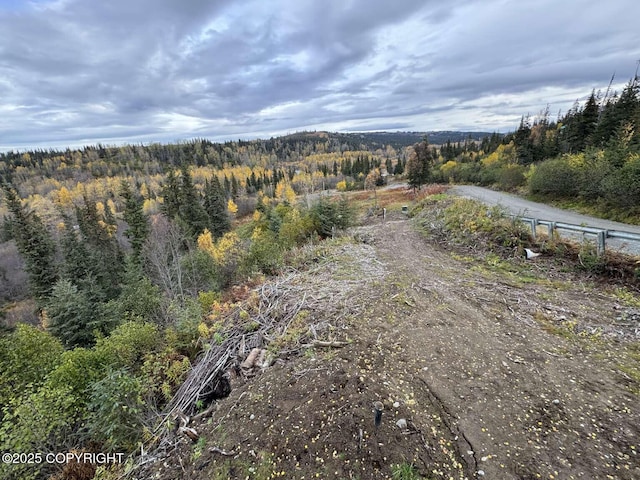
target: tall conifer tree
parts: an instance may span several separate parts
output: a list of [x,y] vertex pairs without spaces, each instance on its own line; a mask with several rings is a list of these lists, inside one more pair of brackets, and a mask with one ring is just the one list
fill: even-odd
[[4,183],[3,188],[8,208],[13,216],[12,223],[12,232],[19,251],[25,262],[25,267],[29,278],[29,282],[32,293],[41,305],[47,297],[48,297],[58,277],[55,261],[55,244],[53,238],[47,230],[41,218],[36,214],[28,210],[22,203],[16,191],[8,185]]

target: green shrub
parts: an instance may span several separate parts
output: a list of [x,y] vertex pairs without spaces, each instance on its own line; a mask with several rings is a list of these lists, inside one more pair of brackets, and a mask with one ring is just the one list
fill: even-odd
[[194,297],[200,291],[219,290],[231,283],[235,277],[237,265],[233,263],[218,265],[212,257],[204,251],[200,249],[195,249],[184,256],[181,261],[183,274],[183,289]]
[[202,320],[202,311],[200,303],[196,299],[186,298],[182,304],[174,302],[169,306],[169,313],[173,319],[173,326],[168,329],[167,336],[169,338],[170,346],[175,348],[180,353],[185,355],[190,358],[194,358],[201,348],[199,343],[200,333],[198,328]]
[[602,187],[603,193],[608,202],[617,207],[626,208],[640,206],[640,156],[632,156],[619,170],[611,172],[602,182]]
[[525,166],[514,164],[508,164],[499,169],[498,174],[498,187],[503,190],[512,190],[525,184]]
[[144,355],[152,351],[159,349],[162,343],[162,338],[159,332],[157,325],[146,322],[129,321],[119,326],[107,337],[98,339],[95,349],[95,353],[105,364],[113,368],[134,367],[140,366]]
[[331,237],[337,230],[345,229],[352,225],[354,214],[353,210],[345,196],[339,202],[327,200],[321,197],[319,201],[310,208],[310,215],[313,222],[315,231],[323,238]]
[[577,195],[580,182],[580,174],[577,168],[573,167],[564,157],[545,161],[536,166],[529,180],[529,189],[532,194],[536,194],[549,195],[559,197],[569,197]]
[[44,382],[46,375],[54,369],[59,363],[64,349],[58,339],[46,332],[34,327],[20,323],[14,332],[4,337],[0,337],[0,405],[5,405],[15,398],[19,398],[26,392],[36,388]]
[[126,274],[122,291],[119,297],[104,304],[102,311],[102,315],[107,319],[109,324],[115,327],[123,322],[132,320],[143,321],[149,321],[160,322],[163,301],[160,289],[149,280],[149,278],[136,271],[131,271]]
[[244,271],[248,273],[252,271],[257,270],[269,275],[277,274],[283,266],[283,248],[274,232],[270,230],[259,230],[254,231],[248,253],[244,260]]
[[[44,385],[29,395],[19,400],[15,400],[3,407],[3,422],[0,426],[0,451],[18,453],[43,452],[59,452],[62,445],[76,445],[85,433],[79,427],[85,412],[78,408],[78,402],[71,385]],[[14,465],[0,464],[0,478],[19,478],[25,480],[47,477],[42,471],[47,469],[47,464],[30,464]]]
[[90,412],[88,422],[88,428],[92,439],[103,443],[105,451],[129,451],[134,449],[142,438],[143,428],[143,416],[144,406],[142,400],[142,386],[139,380],[122,369],[117,370],[108,370],[104,377],[91,385],[90,399],[88,406]]
[[290,248],[301,244],[310,237],[314,230],[314,223],[312,217],[307,213],[302,213],[297,209],[292,209],[284,218],[278,234],[278,238],[281,245],[285,248]]
[[141,370],[141,379],[146,404],[156,405],[160,408],[170,400],[184,380],[191,367],[191,363],[187,357],[177,352],[173,347],[168,346],[160,352],[155,352],[147,355]]

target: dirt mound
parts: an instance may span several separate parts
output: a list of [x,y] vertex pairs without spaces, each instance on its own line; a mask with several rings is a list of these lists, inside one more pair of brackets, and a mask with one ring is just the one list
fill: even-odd
[[[639,444],[640,420],[635,373],[639,360],[629,335],[611,336],[603,334],[629,306],[617,295],[571,279],[548,279],[541,264],[522,274],[490,268],[428,244],[404,220],[360,228],[359,238],[367,238],[367,244],[343,244],[339,253],[324,255],[325,272],[356,287],[345,300],[360,307],[343,319],[338,337],[349,344],[341,348],[308,347],[300,356],[281,355],[280,361],[256,377],[235,383],[230,396],[218,402],[213,416],[194,426],[201,438],[196,443],[175,435],[168,447],[134,472],[138,478],[185,479],[246,478],[362,478],[494,478],[498,479],[571,478],[640,478]],[[381,424],[375,427],[373,403],[384,403]],[[376,265],[376,276],[361,266]]]

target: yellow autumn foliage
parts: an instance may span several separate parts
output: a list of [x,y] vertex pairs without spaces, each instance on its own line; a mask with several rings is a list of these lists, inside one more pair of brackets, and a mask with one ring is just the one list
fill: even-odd
[[238,206],[236,204],[233,200],[234,199],[229,199],[227,205],[228,212],[234,215],[236,214],[238,210]]
[[57,193],[55,200],[58,204],[64,208],[68,207],[72,205],[73,199],[71,192],[67,188],[63,186]]
[[276,187],[275,193],[275,197],[278,201],[287,202],[291,204],[295,203],[296,195],[291,185],[287,182],[279,182]]
[[203,233],[197,239],[198,248],[207,253],[219,264],[223,264],[228,257],[239,255],[240,253],[240,239],[235,232],[226,232],[221,238],[214,242],[211,232],[206,228]]
[[513,163],[515,163],[517,158],[516,148],[513,142],[508,143],[510,144],[505,145],[501,145],[492,153],[482,160],[483,165],[486,167],[502,165]]

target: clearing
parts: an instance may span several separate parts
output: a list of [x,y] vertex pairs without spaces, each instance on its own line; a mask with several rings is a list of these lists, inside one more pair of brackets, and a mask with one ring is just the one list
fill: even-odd
[[[307,345],[303,355],[287,354],[286,348],[280,349],[280,360],[252,378],[235,380],[230,395],[218,402],[212,416],[192,425],[201,437],[196,443],[174,433],[132,476],[139,478],[182,479],[246,478],[401,479],[539,479],[640,479],[639,350],[635,347],[640,317],[637,298],[627,291],[596,283],[571,271],[564,271],[544,256],[531,261],[512,259],[509,267],[468,257],[432,243],[401,218],[354,229],[355,241],[335,241],[317,247],[308,271],[293,272],[289,278],[309,304],[302,307],[311,330],[296,325],[299,335],[350,342],[341,349]],[[384,403],[381,425],[375,428],[373,403]]]

